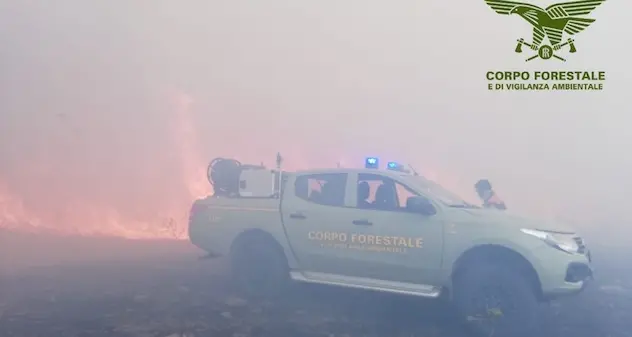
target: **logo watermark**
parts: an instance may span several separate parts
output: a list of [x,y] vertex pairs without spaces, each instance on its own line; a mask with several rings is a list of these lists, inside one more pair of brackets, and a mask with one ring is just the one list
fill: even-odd
[[[545,8],[522,2],[499,0],[484,0],[496,13],[503,15],[515,15],[529,23],[532,28],[532,41],[528,42],[523,38],[518,38],[514,53],[523,54],[526,48],[532,52],[524,61],[529,62],[537,59],[545,61],[552,60],[565,63],[569,54],[573,54],[578,51],[574,37],[592,24],[595,19],[585,17],[606,0],[583,0],[553,4]],[[604,71],[571,71],[562,70],[558,71],[488,71],[485,78],[489,81],[487,90],[603,90],[603,83],[606,77]]]
[[594,91],[603,90],[603,83],[606,78],[605,71],[508,71],[488,71],[485,78],[489,81],[488,86],[488,90],[549,90],[562,91],[577,90]]

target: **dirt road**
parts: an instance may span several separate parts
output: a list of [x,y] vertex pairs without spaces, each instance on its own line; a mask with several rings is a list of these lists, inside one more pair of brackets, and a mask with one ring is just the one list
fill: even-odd
[[[223,260],[197,260],[203,254],[183,241],[130,241],[115,239],[58,238],[0,233],[0,337],[32,337],[79,336],[138,337],[223,336],[238,337],[261,336],[350,336],[390,336],[453,337],[465,335],[446,309],[435,303],[379,294],[300,285],[288,291],[287,299],[276,303],[246,301],[231,295]],[[545,336],[609,337],[632,336],[632,254],[594,249],[597,260],[598,275],[595,284],[579,297],[566,299],[542,308]]]

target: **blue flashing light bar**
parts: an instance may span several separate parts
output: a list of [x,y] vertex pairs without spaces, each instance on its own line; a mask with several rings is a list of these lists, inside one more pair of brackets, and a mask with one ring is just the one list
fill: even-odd
[[372,169],[378,169],[379,167],[379,159],[376,157],[367,157],[365,161],[365,168]]
[[396,162],[388,162],[387,164],[387,168],[388,170],[399,171],[403,172],[404,171],[404,166]]

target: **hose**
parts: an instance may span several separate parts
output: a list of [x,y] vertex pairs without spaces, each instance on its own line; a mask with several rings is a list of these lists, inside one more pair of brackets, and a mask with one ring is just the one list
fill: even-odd
[[214,196],[239,196],[239,180],[242,169],[242,164],[238,161],[234,159],[221,158],[217,157],[211,161],[207,168],[207,178],[209,182],[213,187],[214,191]]

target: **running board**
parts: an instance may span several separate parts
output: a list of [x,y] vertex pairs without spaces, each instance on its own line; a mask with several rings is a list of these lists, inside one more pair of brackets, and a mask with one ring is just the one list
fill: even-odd
[[290,277],[295,281],[352,288],[377,291],[406,295],[430,298],[438,298],[441,294],[441,287],[418,284],[380,280],[368,278],[354,277],[341,275],[316,272],[310,272],[290,271]]

